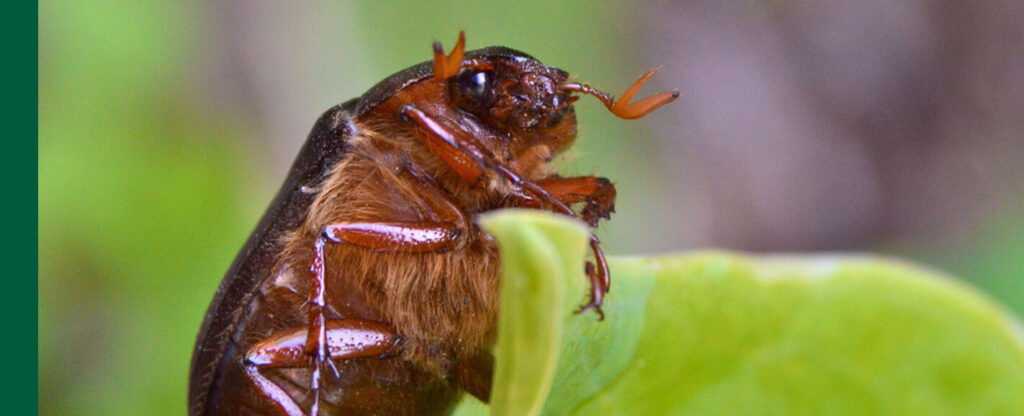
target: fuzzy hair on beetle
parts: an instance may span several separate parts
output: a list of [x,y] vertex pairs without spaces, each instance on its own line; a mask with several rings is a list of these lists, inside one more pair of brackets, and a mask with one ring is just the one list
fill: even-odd
[[[449,54],[435,41],[432,59],[387,77],[363,95],[328,110],[317,121],[277,195],[229,269],[210,306],[197,339],[190,375],[189,415],[445,414],[464,391],[486,402],[490,394],[499,287],[499,253],[494,242],[473,222],[478,213],[511,207],[547,210],[578,218],[595,227],[613,213],[616,189],[608,179],[592,176],[564,177],[550,170],[548,162],[574,144],[577,130],[573,104],[581,94],[597,97],[615,117],[636,119],[676,99],[678,92],[668,91],[631,103],[638,90],[657,70],[644,74],[618,98],[571,80],[566,72],[513,49],[497,46],[466,52],[463,33]],[[591,237],[592,258],[583,265],[592,290],[579,312],[593,311],[602,319],[601,303],[610,286],[610,276],[597,237]]]

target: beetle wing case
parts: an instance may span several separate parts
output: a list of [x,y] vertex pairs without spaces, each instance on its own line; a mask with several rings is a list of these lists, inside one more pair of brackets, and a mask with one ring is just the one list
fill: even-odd
[[[426,61],[391,75],[372,87],[361,96],[329,109],[316,122],[293,164],[286,179],[267,210],[226,273],[209,307],[198,335],[192,358],[189,393],[189,415],[204,414],[213,399],[211,393],[223,370],[223,365],[232,365],[244,353],[232,338],[247,305],[247,300],[270,273],[278,255],[283,250],[283,238],[286,233],[297,228],[305,219],[315,196],[314,190],[329,173],[332,167],[349,153],[348,141],[354,135],[352,120],[366,113],[408,86],[433,76],[433,61]],[[507,47],[489,47],[466,53],[467,58],[491,56],[515,59],[534,59],[529,55]]]
[[283,247],[283,238],[286,233],[298,227],[305,218],[315,195],[309,189],[315,188],[335,164],[349,152],[346,143],[352,135],[350,123],[359,100],[353,99],[328,110],[318,119],[294,162],[284,183],[267,210],[226,273],[209,307],[197,338],[190,371],[189,415],[205,414],[213,385],[220,377],[223,365],[230,363],[244,353],[232,339],[233,332],[239,321],[249,298],[268,275]]

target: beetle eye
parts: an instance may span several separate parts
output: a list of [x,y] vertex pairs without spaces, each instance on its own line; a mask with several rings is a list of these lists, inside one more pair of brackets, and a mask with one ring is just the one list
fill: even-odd
[[464,70],[459,73],[453,81],[460,94],[471,101],[474,105],[483,106],[489,103],[491,97],[491,93],[493,77],[492,71]]

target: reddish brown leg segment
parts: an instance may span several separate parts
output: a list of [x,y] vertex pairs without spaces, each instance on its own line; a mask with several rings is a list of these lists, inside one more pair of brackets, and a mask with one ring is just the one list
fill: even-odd
[[[537,182],[537,185],[548,191],[551,196],[568,204],[582,202],[586,204],[581,212],[581,218],[594,228],[601,217],[607,219],[614,210],[616,192],[613,184],[608,179],[591,176],[566,178],[556,177]],[[590,243],[594,256],[594,263],[587,262],[586,267],[586,273],[591,283],[591,300],[578,311],[580,312],[593,308],[603,319],[603,314],[600,308],[604,296],[610,288],[610,276],[605,258],[600,246],[600,242],[592,233]]]
[[614,186],[608,179],[591,176],[565,178],[557,177],[540,181],[536,184],[544,189],[554,198],[568,204],[582,202],[586,204],[581,211],[580,217],[592,227],[596,227],[599,219],[608,219],[614,210],[616,191]]
[[[501,163],[496,161],[493,156],[485,152],[481,146],[473,140],[450,130],[421,110],[411,105],[406,105],[400,111],[403,118],[414,127],[415,136],[459,175],[465,183],[471,186],[477,185],[485,169],[495,172],[499,177],[515,186],[520,193],[518,196],[526,200],[537,200],[541,204],[549,205],[565,215],[575,216],[574,212],[565,204],[551,196],[546,190],[531,182],[524,180]],[[471,159],[475,164],[467,162]],[[524,190],[534,194],[529,195]]]
[[383,251],[397,251],[418,253],[435,252],[450,249],[461,232],[454,224],[438,222],[343,222],[327,226],[322,233],[329,241],[337,243],[348,243],[367,248]]
[[[565,215],[575,216],[574,212],[567,205],[552,197],[542,188],[531,182],[524,180],[498,161],[473,139],[452,131],[424,112],[413,105],[406,105],[401,110],[400,116],[412,125],[416,137],[460,176],[464,183],[471,186],[477,186],[485,170],[489,170],[498,174],[500,178],[514,185],[517,189],[521,198],[528,200],[538,200],[542,204],[550,205]],[[534,195],[526,194],[524,190],[528,191]]]
[[320,368],[323,363],[327,363],[337,373],[326,349],[328,345],[326,321],[324,312],[326,305],[326,277],[324,267],[324,247],[327,242],[346,243],[377,250],[421,253],[441,251],[454,247],[463,231],[456,224],[436,222],[343,222],[327,226],[316,240],[314,247],[314,258],[310,269],[313,275],[313,281],[311,285],[309,316],[310,326],[305,343],[306,354],[313,356],[313,371],[310,386],[311,392],[314,396],[314,407],[319,405]]
[[[309,366],[310,358],[306,351],[308,334],[310,327],[301,327],[280,332],[250,348],[246,356],[245,364],[247,377],[265,397],[271,400],[282,413],[289,416],[300,416],[306,414],[286,391],[260,372],[260,368],[293,368]],[[378,322],[362,320],[334,320],[325,323],[325,339],[324,346],[331,359],[344,359],[379,356],[390,351],[400,341],[391,328]],[[316,415],[319,408],[319,398],[315,396],[309,414]]]
[[578,313],[581,313],[589,309],[593,309],[599,314],[600,320],[604,320],[604,315],[601,309],[603,298],[610,288],[610,275],[606,261],[603,252],[599,247],[600,241],[591,233],[590,246],[595,257],[594,263],[587,262],[585,265],[585,270],[591,284],[591,298],[590,302],[582,306]]
[[[415,106],[407,105],[401,109],[401,117],[412,125],[415,136],[460,176],[467,185],[477,186],[486,168],[494,172],[517,189],[516,196],[540,207],[548,206],[567,216],[577,217],[576,213],[562,199],[554,197],[544,186],[524,180],[506,166],[495,160],[493,156],[483,151],[481,146],[470,139],[452,131]],[[613,186],[605,179],[570,178],[565,185],[553,179],[549,185],[569,195],[573,189],[591,190],[595,206],[583,211],[584,220],[596,226],[597,218],[606,218],[613,208],[615,194]],[[581,308],[580,312],[593,308],[603,320],[601,305],[609,284],[609,275],[606,263],[597,238],[591,234],[591,246],[595,256],[596,265],[586,264],[585,270],[591,282],[591,300]]]
[[433,153],[442,159],[449,167],[453,169],[466,184],[475,185],[479,182],[484,172],[484,156],[482,151],[476,146],[466,141],[460,141],[458,137],[434,119],[414,106],[408,105],[401,109],[401,116],[415,127],[414,132],[419,140]]

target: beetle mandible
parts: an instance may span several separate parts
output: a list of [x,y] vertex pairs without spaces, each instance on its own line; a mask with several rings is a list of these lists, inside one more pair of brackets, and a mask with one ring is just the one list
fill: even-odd
[[[493,358],[488,351],[495,339],[499,275],[497,247],[473,221],[477,213],[508,207],[544,209],[579,218],[594,227],[614,211],[615,188],[609,180],[593,176],[563,177],[549,171],[548,162],[576,140],[576,122],[573,104],[581,93],[597,97],[615,116],[636,119],[678,98],[678,92],[666,91],[630,104],[631,99],[656,70],[645,73],[618,99],[587,85],[570,81],[565,71],[544,65],[527,54],[500,46],[465,52],[462,32],[450,55],[435,41],[433,60],[396,72],[357,98],[330,109],[317,120],[282,187],[228,271],[209,308],[196,343],[190,374],[189,415],[284,414],[443,414],[464,390],[486,402],[489,398]],[[598,239],[591,236],[593,259],[584,265],[592,290],[580,311],[593,310],[602,318],[601,304],[611,282]]]

